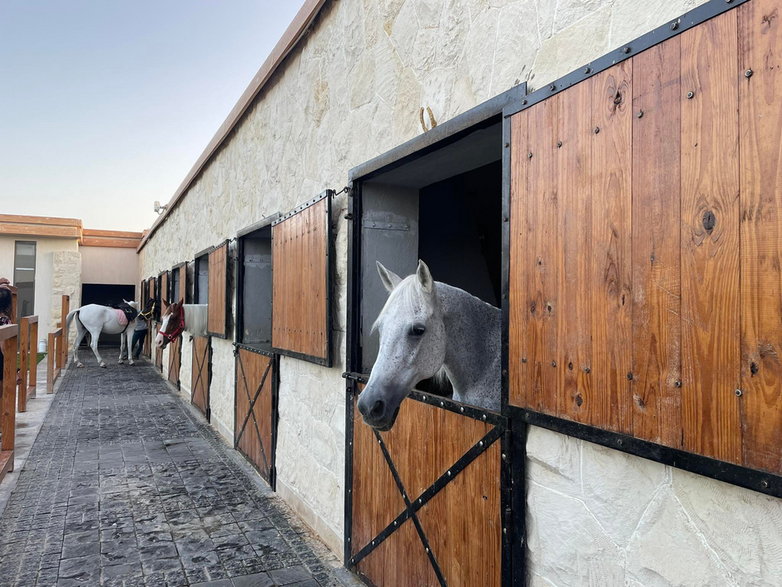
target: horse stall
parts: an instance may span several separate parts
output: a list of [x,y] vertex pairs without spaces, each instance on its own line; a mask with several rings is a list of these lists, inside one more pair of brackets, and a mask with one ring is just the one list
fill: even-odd
[[[540,469],[527,470],[528,433],[537,451],[541,429],[777,497],[782,497],[782,394],[779,386],[780,242],[779,195],[762,178],[778,178],[781,76],[773,48],[779,39],[778,26],[768,35],[773,2],[753,1],[734,8],[728,3],[709,3],[527,96],[519,87],[351,171],[351,196],[347,429],[346,562],[371,584],[522,584],[531,578],[527,566],[544,567],[547,553],[528,550],[530,520],[537,545],[557,512],[538,510]],[[387,297],[373,264],[378,260],[402,277],[414,272],[419,257],[429,264],[433,278],[459,287],[503,309],[502,412],[498,414],[450,401],[424,381],[402,404],[395,427],[383,433],[366,426],[355,408],[379,350],[371,328]]]
[[504,147],[502,109],[521,102],[525,86],[520,86],[351,171],[349,258],[347,426],[347,473],[345,559],[350,567],[373,584],[466,584],[498,585],[510,576],[510,561],[502,559],[508,539],[509,487],[507,418],[498,413],[450,400],[446,389],[424,380],[402,404],[393,429],[383,433],[364,424],[355,406],[378,354],[378,340],[372,326],[388,298],[375,265],[377,260],[402,277],[415,272],[418,259],[426,261],[434,279],[458,287],[498,308],[502,301],[502,224]]

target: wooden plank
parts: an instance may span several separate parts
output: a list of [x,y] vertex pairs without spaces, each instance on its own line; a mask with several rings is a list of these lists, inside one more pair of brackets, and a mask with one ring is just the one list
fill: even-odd
[[0,223],[21,223],[47,225],[76,227],[81,228],[83,222],[79,219],[41,216],[17,215],[0,214]]
[[594,402],[591,371],[592,359],[591,305],[589,295],[592,277],[592,248],[591,223],[592,211],[591,158],[592,136],[591,112],[594,81],[590,79],[563,93],[557,138],[559,162],[558,166],[557,187],[560,210],[557,232],[561,235],[560,254],[559,299],[557,317],[559,367],[557,413],[564,417],[589,423]]
[[22,317],[19,326],[19,349],[20,375],[21,383],[18,387],[17,396],[17,410],[20,412],[26,412],[27,408],[27,380],[29,368],[29,341],[30,327],[28,317]]
[[529,401],[528,397],[530,374],[527,345],[529,313],[529,303],[527,299],[527,273],[526,252],[529,229],[527,225],[526,207],[532,204],[527,196],[528,140],[528,111],[526,110],[511,117],[511,169],[510,190],[509,299],[509,404],[526,407]]
[[557,339],[555,309],[557,305],[558,281],[561,269],[558,264],[558,233],[559,207],[557,199],[556,183],[558,159],[555,135],[558,123],[560,97],[556,96],[529,109],[528,127],[529,161],[527,172],[527,187],[526,226],[529,231],[526,244],[525,261],[527,272],[527,309],[529,316],[527,323],[527,338],[528,406],[535,410],[555,414],[557,406]]
[[681,73],[682,93],[692,92],[692,99],[682,96],[681,126],[682,166],[682,372],[683,378],[682,399],[683,449],[730,462],[741,462],[741,439],[737,397],[734,393],[740,382],[738,146],[737,61],[737,11],[730,11],[681,34]]
[[209,267],[208,278],[208,298],[209,302],[208,317],[208,333],[223,337],[227,337],[227,306],[228,302],[227,295],[227,264],[228,244],[224,243],[209,253],[208,260]]
[[31,361],[28,382],[31,397],[35,397],[37,389],[37,371],[38,359],[37,355],[38,327],[38,316],[33,316],[34,320],[31,324],[30,347],[30,353],[33,358]]
[[6,451],[0,451],[0,483],[8,472],[13,471],[14,465],[14,451],[10,450]]
[[591,296],[593,363],[591,367],[592,384],[595,389],[591,423],[611,430],[629,433],[631,425],[631,390],[628,378],[632,365],[632,290],[631,263],[632,258],[631,225],[632,187],[631,179],[632,159],[632,61],[625,61],[593,77],[592,126],[592,224],[593,266]]
[[632,310],[633,372],[633,434],[637,437],[678,448],[681,444],[681,406],[678,382],[681,376],[680,335],[681,298],[680,239],[681,200],[680,195],[680,127],[681,97],[680,72],[680,37],[675,37],[636,56],[633,61],[633,110],[635,114],[632,139],[633,161],[633,209],[632,213],[633,255],[633,306]]
[[0,224],[0,234],[49,237],[76,238],[80,238],[80,231],[77,227],[61,226],[52,226],[36,224]]
[[282,222],[272,227],[273,300],[272,305],[272,344],[274,348],[327,360],[329,356],[328,337],[327,287],[328,247],[328,199],[324,198]]
[[2,393],[0,397],[0,431],[3,435],[0,439],[0,450],[13,452],[15,447],[16,413],[16,364],[17,340],[19,329],[18,325],[7,325],[0,327],[0,348],[4,357],[2,377],[0,384],[0,389]]
[[180,386],[180,376],[179,376],[181,364],[181,352],[182,336],[179,336],[168,345],[169,349],[168,376],[168,381],[175,385],[179,390]]
[[140,242],[140,238],[134,239],[118,238],[96,237],[83,237],[79,244],[85,247],[95,247],[118,248],[137,248]]
[[[63,368],[67,366],[67,359],[69,348],[68,332],[63,330],[59,340],[59,366]],[[65,323],[65,319],[70,311],[70,295],[61,295],[61,322],[64,327]]]
[[83,236],[88,237],[104,237],[116,239],[142,239],[143,233],[139,232],[123,231],[90,229],[85,228],[82,232]]
[[[782,113],[779,100],[782,95],[782,31],[779,18],[779,2],[770,0],[755,0],[738,8],[739,67],[735,74],[739,79],[740,176],[741,324],[741,428],[743,432],[742,463],[748,466],[782,475],[782,332],[779,321],[782,314],[782,167]],[[744,72],[751,69],[753,73],[749,79],[744,76]]]

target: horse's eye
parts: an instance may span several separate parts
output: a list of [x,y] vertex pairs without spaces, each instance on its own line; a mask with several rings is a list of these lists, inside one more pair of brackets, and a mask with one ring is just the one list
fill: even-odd
[[426,329],[423,325],[419,325],[418,324],[411,326],[411,327],[409,332],[411,336],[415,336],[419,337],[423,335],[425,333]]

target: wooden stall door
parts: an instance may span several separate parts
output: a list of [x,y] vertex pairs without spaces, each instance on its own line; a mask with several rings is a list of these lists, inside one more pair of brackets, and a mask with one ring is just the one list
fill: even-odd
[[572,420],[742,466],[782,475],[782,322],[782,268],[782,178],[779,143],[782,136],[782,33],[776,1],[754,0],[711,19],[512,116],[510,266],[509,403],[534,412]]
[[274,451],[275,442],[274,435],[276,427],[276,372],[276,360],[274,356],[269,356],[241,347],[237,347],[236,367],[235,420],[234,445],[258,470],[263,478],[274,488],[275,476]]
[[273,224],[272,229],[273,298],[272,305],[272,346],[276,352],[331,366],[329,293],[330,281],[329,245],[330,239],[330,192],[326,192],[320,199]]
[[180,390],[180,382],[181,354],[181,349],[183,334],[168,344],[169,349],[168,372],[168,381],[175,385]]
[[502,568],[502,530],[499,438],[505,428],[408,398],[403,402],[395,425],[389,432],[378,433],[364,424],[354,404],[352,479],[352,526],[350,533],[349,565],[373,584],[380,586],[411,585],[500,585]]
[[202,337],[194,336],[192,344],[192,388],[191,403],[199,409],[204,415],[208,422],[211,416],[211,412],[209,404],[209,391],[211,380],[211,341],[210,337]]

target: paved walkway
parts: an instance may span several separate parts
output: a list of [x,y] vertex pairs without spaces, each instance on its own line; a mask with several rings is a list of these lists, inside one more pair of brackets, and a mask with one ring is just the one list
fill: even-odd
[[355,582],[322,545],[311,540],[302,526],[235,451],[229,449],[168,387],[152,367],[147,365],[134,367],[116,366],[68,370],[24,466],[0,520],[0,585],[199,585],[333,585]]

